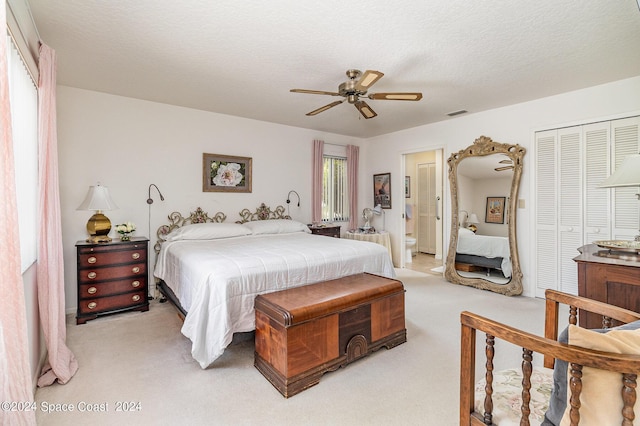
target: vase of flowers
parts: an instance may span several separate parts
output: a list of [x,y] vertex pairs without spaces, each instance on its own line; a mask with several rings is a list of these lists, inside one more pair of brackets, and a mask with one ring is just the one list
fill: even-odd
[[127,222],[123,224],[116,225],[115,229],[120,235],[121,242],[122,241],[130,241],[131,237],[131,235],[136,229],[136,227],[134,223],[130,222]]

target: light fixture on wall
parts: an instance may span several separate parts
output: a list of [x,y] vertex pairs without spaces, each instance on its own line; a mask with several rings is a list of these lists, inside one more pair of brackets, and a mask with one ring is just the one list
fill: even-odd
[[88,221],[86,227],[90,236],[87,240],[87,242],[99,243],[110,242],[111,238],[108,235],[111,229],[111,221],[101,212],[104,211],[119,209],[112,199],[111,199],[108,188],[99,184],[90,187],[85,199],[77,209],[80,210],[95,211],[95,214]]
[[294,194],[296,195],[298,200],[297,203],[297,207],[300,207],[300,197],[298,193],[294,190],[290,190],[292,191],[289,191],[286,202],[287,204],[287,214],[289,214],[289,205],[291,202],[291,200],[290,199],[292,194]]
[[381,231],[384,231],[385,229],[385,213],[383,209],[382,208],[381,204],[377,204],[372,210],[375,215],[382,215],[383,217],[383,225]]
[[[148,205],[148,234],[151,239],[151,206],[154,202],[151,196],[151,187],[155,187],[156,191],[157,191],[161,201],[165,200],[157,185],[151,183],[148,188],[148,197],[146,201]],[[150,272],[149,281],[147,282],[154,282],[152,274]],[[153,300],[156,296],[149,294],[148,299]],[[163,299],[162,302],[166,302],[166,299]],[[153,268],[149,267],[149,272]]]
[[[640,187],[640,154],[634,154],[626,157],[620,167],[602,183],[598,187],[607,188],[630,187],[636,186]],[[634,241],[640,241],[640,229],[639,234],[635,236]],[[640,191],[636,195],[640,202]],[[640,222],[640,214],[639,216],[639,224]]]

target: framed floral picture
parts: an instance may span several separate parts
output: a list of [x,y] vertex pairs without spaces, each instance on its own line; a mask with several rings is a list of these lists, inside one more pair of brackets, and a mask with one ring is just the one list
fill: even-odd
[[252,158],[205,153],[203,155],[203,192],[239,192],[252,193]]
[[385,173],[381,174],[376,174],[373,176],[374,200],[374,206],[380,204],[382,209],[391,209],[391,192],[390,173]]
[[485,222],[488,223],[504,224],[505,212],[505,203],[506,197],[487,197],[486,210]]

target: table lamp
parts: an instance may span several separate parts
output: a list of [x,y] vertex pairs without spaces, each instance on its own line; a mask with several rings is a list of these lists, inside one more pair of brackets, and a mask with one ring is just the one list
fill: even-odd
[[96,186],[90,186],[89,190],[84,200],[77,210],[81,210],[96,211],[87,223],[86,227],[90,237],[86,240],[87,242],[98,243],[110,242],[112,240],[108,235],[111,229],[111,222],[101,211],[113,210],[118,208],[111,198],[107,187],[103,186],[98,183]]
[[468,225],[467,228],[471,230],[475,233],[477,230],[477,226],[475,225],[479,223],[479,221],[476,214],[475,213],[471,213],[468,218],[467,221]]
[[[626,157],[620,167],[601,184],[598,186],[604,188],[611,188],[637,186],[640,187],[640,154],[634,154]],[[635,236],[634,241],[640,241],[640,230],[639,234]],[[636,195],[640,201],[640,193],[636,194]]]
[[373,209],[373,213],[377,215],[383,215],[383,225],[381,230],[384,231],[385,229],[385,213],[381,206],[381,204],[377,204]]

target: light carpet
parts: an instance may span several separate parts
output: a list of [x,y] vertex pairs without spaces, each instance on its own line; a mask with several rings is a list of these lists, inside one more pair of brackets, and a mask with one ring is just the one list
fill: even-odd
[[[506,296],[449,283],[439,276],[404,269],[396,271],[406,290],[406,324],[408,341],[390,350],[382,349],[341,369],[324,375],[318,384],[286,400],[253,366],[254,348],[252,339],[232,344],[218,360],[205,371],[190,356],[190,341],[180,333],[181,321],[171,305],[152,301],[150,310],[144,313],[134,312],[99,318],[77,327],[73,318],[69,318],[67,340],[80,365],[78,372],[66,385],[56,384],[36,391],[38,425],[72,425],[81,424],[104,425],[128,424],[135,425],[250,425],[267,424],[290,425],[458,425],[460,337],[459,313],[468,310],[538,334],[544,330],[544,302],[539,299]],[[521,349],[498,343],[496,349],[496,368],[519,367]],[[44,408],[64,410],[71,408],[75,411],[45,412]],[[97,412],[87,411],[87,407],[106,410]]]

